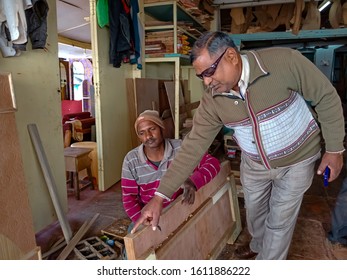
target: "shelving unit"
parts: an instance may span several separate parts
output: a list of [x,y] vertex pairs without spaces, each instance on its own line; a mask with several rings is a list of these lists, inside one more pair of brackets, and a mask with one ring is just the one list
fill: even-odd
[[[188,41],[192,44],[207,28],[196,18],[175,1],[165,1],[167,2],[145,3],[144,6],[144,12],[159,22],[157,25],[145,26],[145,32],[165,30],[173,30],[173,53],[164,53],[152,55],[145,55],[145,63],[174,63],[175,100],[175,114],[174,118],[175,126],[175,138],[179,138],[179,106],[180,102],[179,97],[180,75],[180,69],[181,65],[190,65],[189,55],[184,55],[179,53],[178,42],[178,32],[181,32],[189,38]],[[189,31],[188,29],[179,26],[179,22],[188,22],[190,27]]]

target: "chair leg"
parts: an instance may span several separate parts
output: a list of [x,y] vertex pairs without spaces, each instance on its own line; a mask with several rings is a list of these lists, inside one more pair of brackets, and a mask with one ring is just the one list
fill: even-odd
[[88,167],[87,170],[88,177],[91,183],[91,189],[94,190],[93,176],[92,175],[91,169],[92,168]]
[[74,180],[73,182],[74,178],[74,172],[68,172],[68,176],[69,180],[68,178],[69,181],[70,189],[74,189]]
[[77,200],[80,200],[80,194],[79,179],[78,172],[74,172],[74,176],[75,192],[75,196]]

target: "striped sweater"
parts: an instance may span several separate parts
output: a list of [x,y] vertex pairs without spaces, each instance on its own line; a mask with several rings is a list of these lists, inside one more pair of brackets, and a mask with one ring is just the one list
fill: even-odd
[[341,100],[334,87],[325,75],[310,61],[299,52],[293,49],[276,47],[254,51],[246,51],[242,53],[248,57],[250,70],[249,81],[244,100],[231,98],[230,94],[213,94],[209,92],[204,93],[199,106],[194,114],[192,131],[185,137],[179,153],[175,158],[170,168],[161,181],[157,191],[169,198],[172,194],[196,165],[202,155],[207,149],[223,126],[235,129],[234,136],[241,148],[243,154],[260,163],[269,169],[293,165],[312,157],[320,151],[323,137],[326,152],[338,152],[344,150],[345,125],[342,110]]
[[[123,162],[121,183],[122,189],[122,199],[124,208],[127,214],[134,223],[140,216],[142,207],[150,201],[158,187],[162,177],[166,172],[171,162],[174,158],[180,148],[182,141],[178,139],[165,139],[165,150],[163,159],[158,167],[152,164],[145,156],[142,144],[129,152],[125,157]],[[217,159],[206,153],[190,177],[198,190],[214,178],[218,173],[220,169],[220,164]],[[163,207],[167,206],[182,193],[182,189],[178,188],[171,198],[171,201],[165,201]]]

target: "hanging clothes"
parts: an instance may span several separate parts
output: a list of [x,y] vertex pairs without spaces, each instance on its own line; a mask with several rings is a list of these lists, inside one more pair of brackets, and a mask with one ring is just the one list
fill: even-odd
[[27,23],[25,14],[25,10],[31,8],[32,4],[31,0],[0,0],[0,49],[4,57],[19,55],[13,46],[13,44],[23,44],[27,42]]
[[108,4],[108,0],[98,0],[96,4],[96,11],[97,21],[100,28],[102,28],[109,25],[109,15]]
[[32,45],[32,49],[44,49],[46,45],[47,36],[47,17],[49,9],[48,4],[46,0],[32,0],[32,8],[28,9],[25,11],[28,28],[28,34]]
[[124,63],[137,64],[137,69],[142,69],[141,52],[141,43],[143,40],[142,36],[143,26],[142,26],[138,16],[139,10],[138,0],[119,0],[115,1],[107,0],[98,0],[96,6],[96,13],[98,25],[102,28],[106,26],[109,27],[110,35],[110,43],[109,58],[110,62],[114,67],[119,68],[123,62]]
[[140,34],[143,34],[140,29],[140,26],[142,30],[142,27],[141,22],[139,19],[138,12],[139,14],[139,9],[138,0],[130,0],[131,6],[131,10],[130,8],[131,16],[134,30],[134,34],[135,54],[135,61],[132,63],[137,63],[137,67],[140,71],[142,69],[141,50],[141,42],[144,38],[141,38]]
[[[28,27],[27,32],[30,39],[32,45],[32,49],[44,49],[46,45],[47,33],[47,17],[49,8],[46,0],[32,0],[32,7],[25,10],[25,13]],[[13,46],[17,51],[26,51],[27,42],[23,44],[14,44]]]
[[110,43],[109,56],[110,64],[117,68],[120,68],[122,62],[125,63],[129,63],[131,56],[135,56],[134,45],[134,32],[132,23],[130,15],[130,7],[128,3],[124,0],[116,0],[118,1],[109,0],[108,4],[109,14]]

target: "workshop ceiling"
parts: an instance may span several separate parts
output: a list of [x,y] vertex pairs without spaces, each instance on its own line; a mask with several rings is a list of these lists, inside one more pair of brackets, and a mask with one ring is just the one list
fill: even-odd
[[[57,22],[58,36],[60,37],[59,41],[62,41],[61,38],[65,38],[73,40],[84,43],[91,44],[91,36],[89,20],[90,10],[89,4],[89,0],[56,0],[57,10]],[[69,58],[72,57],[91,57],[91,51],[85,48],[73,47],[71,45],[59,43],[59,57]]]

